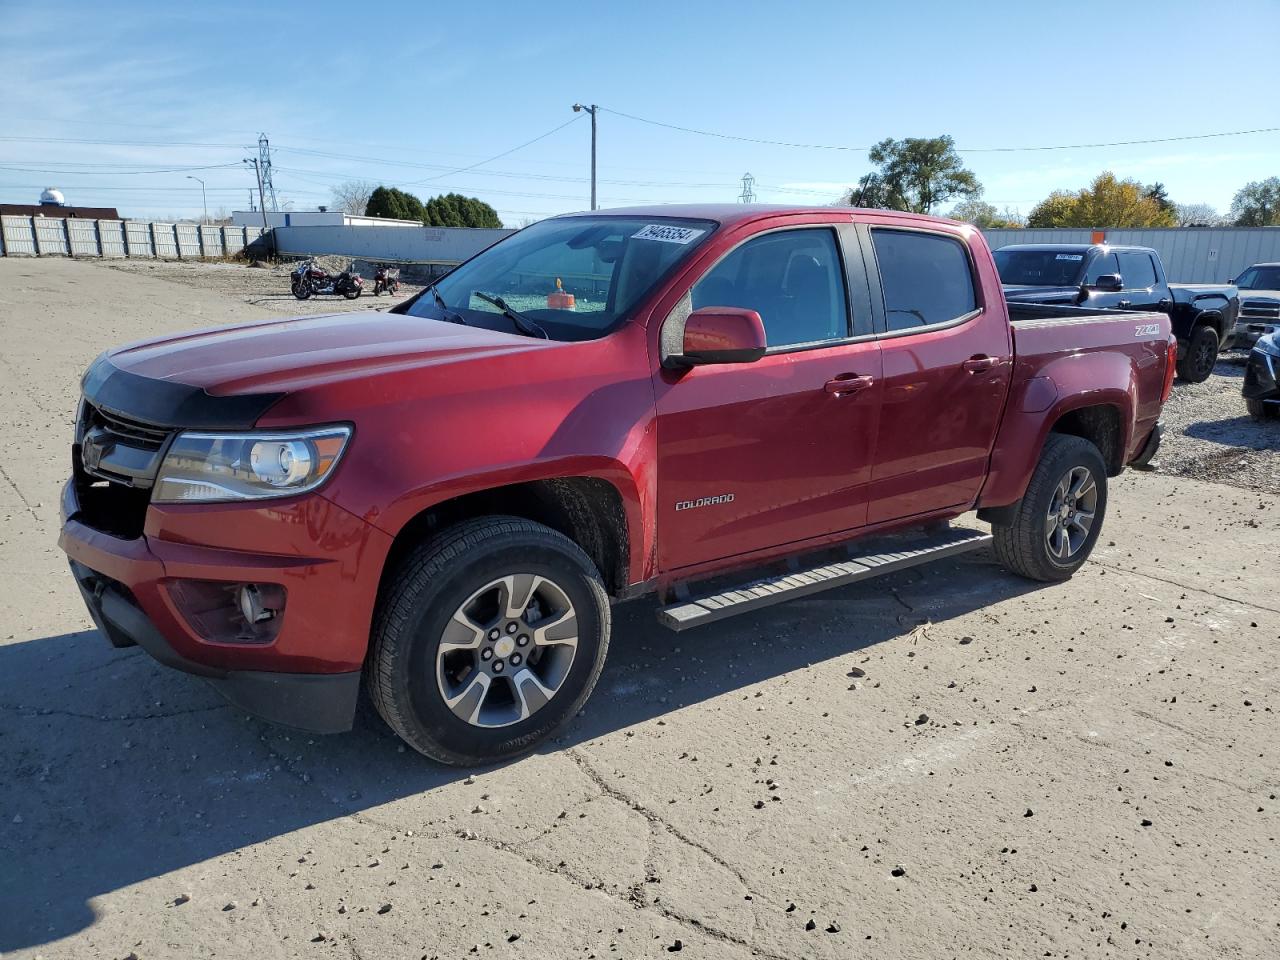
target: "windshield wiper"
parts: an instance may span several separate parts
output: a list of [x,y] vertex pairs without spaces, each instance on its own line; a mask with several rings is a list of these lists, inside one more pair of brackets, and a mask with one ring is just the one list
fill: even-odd
[[550,339],[549,333],[535,321],[519,313],[509,306],[501,297],[490,295],[481,291],[473,291],[475,295],[499,308],[504,315],[511,319],[518,329],[529,335],[538,336],[544,339]]
[[469,325],[463,316],[449,307],[438,290],[434,283],[427,288],[431,293],[437,305],[444,315],[446,321],[464,325]]

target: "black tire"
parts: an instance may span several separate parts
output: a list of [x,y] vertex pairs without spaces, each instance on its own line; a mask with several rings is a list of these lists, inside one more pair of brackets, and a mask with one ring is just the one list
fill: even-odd
[[1176,371],[1179,379],[1191,383],[1201,383],[1208,379],[1216,365],[1219,346],[1218,333],[1210,326],[1203,324],[1194,328],[1184,354],[1177,362]]
[[[366,689],[377,712],[404,741],[429,758],[450,765],[483,765],[527,753],[580,711],[598,681],[607,653],[611,622],[610,604],[599,573],[585,553],[565,536],[542,525],[518,518],[497,516],[465,522],[412,549],[389,578],[378,606],[365,671]],[[491,581],[512,575],[533,574],[553,580],[576,613],[577,644],[555,693],[526,717],[503,726],[477,726],[474,722],[497,680],[491,677],[469,722],[449,708],[438,673],[448,654],[440,651],[445,629],[473,595]],[[540,647],[525,647],[531,668]],[[506,688],[514,700],[514,677]]]
[[351,285],[343,289],[343,296],[349,300],[353,300],[359,297],[362,292],[362,287]]
[[[1061,434],[1050,434],[1045,443],[1040,459],[1016,512],[1013,522],[1007,525],[993,525],[994,546],[998,561],[1010,571],[1033,580],[1050,582],[1068,580],[1088,557],[1095,544],[1104,520],[1107,500],[1106,466],[1098,447],[1083,438]],[[1059,485],[1071,472],[1080,469],[1088,470],[1096,487],[1091,524],[1079,547],[1073,547],[1065,559],[1054,556],[1049,547],[1049,513],[1057,501]]]
[[1255,421],[1262,422],[1280,417],[1280,407],[1273,404],[1268,404],[1259,399],[1245,398],[1245,402],[1248,413]]
[[305,280],[301,282],[296,282],[292,284],[291,289],[294,296],[300,300],[306,300],[311,296],[312,292],[309,283]]

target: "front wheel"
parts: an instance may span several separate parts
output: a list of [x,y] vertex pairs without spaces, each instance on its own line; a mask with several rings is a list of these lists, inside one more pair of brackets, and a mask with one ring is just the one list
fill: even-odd
[[1183,357],[1177,361],[1176,372],[1181,380],[1191,383],[1201,383],[1208,379],[1216,364],[1219,347],[1218,333],[1211,327],[1204,324],[1194,329]]
[[308,281],[304,280],[300,281],[294,281],[291,287],[292,292],[295,297],[300,300],[307,300],[312,294],[312,290]]
[[542,525],[512,517],[494,517],[465,522],[409,552],[385,589],[375,622],[365,678],[372,703],[391,728],[410,745],[433,760],[456,765],[491,763],[529,751],[577,713],[597,683],[607,652],[610,630],[610,607],[598,570],[582,550],[565,536]]
[[1099,534],[1105,514],[1107,495],[1106,465],[1097,447],[1083,438],[1062,434],[1050,434],[1026,491],[1010,524],[993,525],[994,545],[997,557],[1006,568],[1027,578],[1042,581],[1061,581],[1070,578],[1089,556]]

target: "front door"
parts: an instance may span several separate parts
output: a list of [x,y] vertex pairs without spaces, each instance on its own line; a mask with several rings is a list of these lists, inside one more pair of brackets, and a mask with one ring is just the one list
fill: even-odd
[[[703,275],[690,292],[692,308],[723,306],[755,309],[764,321],[770,351],[753,364],[701,366],[676,374],[663,371],[656,380],[658,424],[658,546],[660,568],[674,570],[858,527],[866,523],[866,498],[880,397],[880,350],[874,338],[855,339],[853,330],[872,331],[865,304],[852,319],[839,238],[834,228],[820,226],[764,232],[737,246]],[[857,378],[856,389],[841,385]]]
[[1118,251],[1116,255],[1122,280],[1123,290],[1117,305],[1122,308],[1145,311],[1167,310],[1169,304],[1160,302],[1167,295],[1158,283],[1156,272],[1150,253],[1143,251]]
[[961,238],[918,230],[872,228],[870,234],[884,307],[881,323],[884,388],[869,501],[868,522],[874,524],[972,503],[983,482],[1011,378],[1012,346],[1008,321],[1002,309],[983,310],[975,290],[973,263]]

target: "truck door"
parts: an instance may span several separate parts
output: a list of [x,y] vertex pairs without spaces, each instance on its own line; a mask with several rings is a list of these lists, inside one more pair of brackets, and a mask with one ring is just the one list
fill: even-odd
[[975,282],[976,272],[966,243],[957,235],[922,230],[914,222],[909,229],[867,228],[876,269],[868,268],[874,303],[878,295],[883,305],[877,317],[881,338],[884,388],[869,498],[868,522],[873,524],[971,503],[982,486],[1013,369],[1011,335],[1003,301],[984,305]]
[[692,287],[682,309],[721,306],[755,309],[762,316],[769,350],[755,363],[700,366],[680,372],[661,370],[655,380],[657,410],[659,567],[668,571],[860,527],[867,521],[866,493],[879,409],[881,365],[856,235],[847,227],[854,254],[849,263],[858,277],[852,307],[839,231],[833,226],[818,225],[764,231],[738,244],[707,270]]
[[1116,253],[1108,252],[1094,257],[1087,266],[1084,283],[1087,293],[1084,303],[1079,304],[1083,307],[1099,309],[1118,309],[1125,298],[1123,291],[1099,289],[1095,286],[1100,276],[1121,273]]
[[1116,255],[1124,288],[1116,305],[1123,309],[1168,312],[1170,306],[1167,286],[1159,282],[1150,254],[1144,251],[1118,251]]

